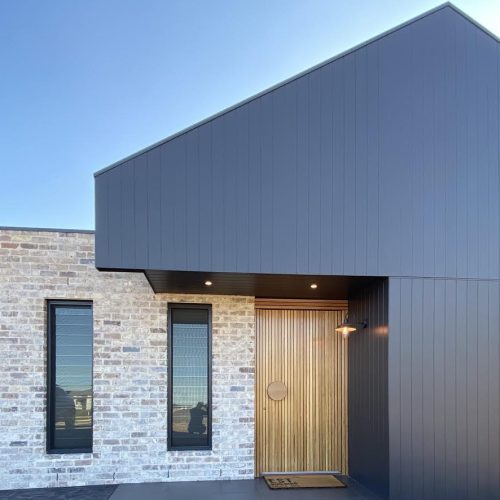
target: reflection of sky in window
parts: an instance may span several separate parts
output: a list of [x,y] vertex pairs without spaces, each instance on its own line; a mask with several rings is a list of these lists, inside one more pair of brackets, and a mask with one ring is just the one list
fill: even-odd
[[56,384],[66,391],[81,393],[90,392],[92,381],[92,313],[91,308],[85,308],[57,307],[55,311],[56,317]]
[[172,362],[173,380],[172,389],[174,405],[194,407],[198,402],[207,403],[208,344],[208,326],[205,324],[194,324],[174,323],[172,334],[173,358]]

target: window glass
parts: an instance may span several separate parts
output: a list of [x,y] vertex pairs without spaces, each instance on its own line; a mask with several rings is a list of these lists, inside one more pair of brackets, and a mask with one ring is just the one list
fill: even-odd
[[92,407],[93,403],[92,384],[92,354],[93,338],[92,309],[91,305],[71,305],[51,304],[51,371],[50,384],[51,396],[50,449],[70,451],[75,450],[90,450],[92,446]]
[[178,308],[172,307],[171,314],[170,340],[171,344],[171,421],[170,448],[205,448],[210,446],[209,425],[210,417],[209,394],[209,309],[200,309]]

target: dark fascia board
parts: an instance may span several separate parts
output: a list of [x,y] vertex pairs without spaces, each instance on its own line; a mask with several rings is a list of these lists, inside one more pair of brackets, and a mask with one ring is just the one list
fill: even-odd
[[324,61],[305,70],[262,91],[216,113],[165,138],[109,165],[101,169],[94,173],[94,178],[115,168],[128,161],[160,146],[199,127],[212,121],[217,118],[269,93],[270,93],[291,82],[299,79],[329,64],[373,43],[445,8],[450,8],[470,22],[479,29],[492,38],[498,43],[500,39],[490,31],[450,2],[446,2],[419,15],[401,24],[363,42]]
[[95,230],[73,229],[51,228],[27,227],[5,226],[0,226],[0,231],[4,230],[7,231],[19,231],[42,232],[47,232],[70,233],[76,233],[91,234],[95,234]]

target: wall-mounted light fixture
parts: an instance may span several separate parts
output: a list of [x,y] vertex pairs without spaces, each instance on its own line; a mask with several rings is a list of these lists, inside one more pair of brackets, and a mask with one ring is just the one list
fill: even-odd
[[355,332],[359,329],[363,329],[367,327],[367,321],[358,322],[354,322],[349,320],[349,316],[347,313],[343,321],[343,322],[336,327],[335,331],[342,334],[344,337],[348,337],[349,334]]

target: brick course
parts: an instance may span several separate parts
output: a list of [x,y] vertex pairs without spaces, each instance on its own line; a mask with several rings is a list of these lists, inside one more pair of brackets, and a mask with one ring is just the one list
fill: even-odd
[[[252,478],[254,463],[254,356],[255,334],[253,297],[173,294],[154,294],[142,273],[110,273],[97,271],[94,266],[94,235],[89,233],[7,230],[0,230],[0,342],[2,357],[0,365],[0,454],[3,464],[0,470],[0,489],[155,481]],[[46,455],[46,299],[93,300],[94,328],[94,429],[93,454]],[[212,303],[213,359],[213,451],[167,451],[167,302]]]

